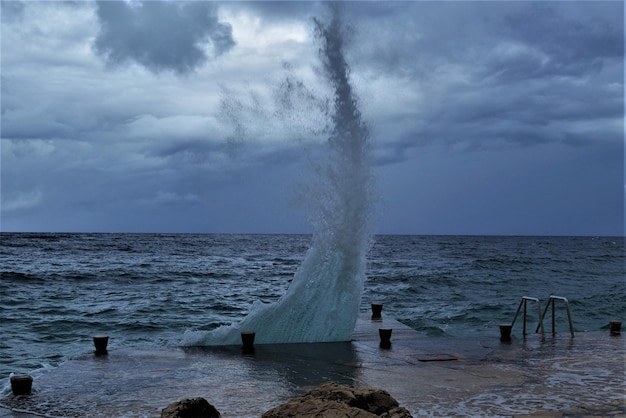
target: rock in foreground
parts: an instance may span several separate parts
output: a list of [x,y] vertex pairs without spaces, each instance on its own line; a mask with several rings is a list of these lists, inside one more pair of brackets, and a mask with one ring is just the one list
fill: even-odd
[[301,418],[316,417],[335,418],[333,417],[364,418],[382,417],[387,418],[411,418],[411,414],[404,408],[399,406],[398,402],[388,393],[382,390],[357,388],[345,385],[341,385],[331,382],[327,382],[308,392],[302,396],[294,399],[263,414],[262,418],[278,418],[297,417]]
[[221,416],[219,412],[208,401],[203,398],[195,398],[191,399],[184,399],[180,401],[172,403],[162,410],[161,414],[161,418],[220,418]]

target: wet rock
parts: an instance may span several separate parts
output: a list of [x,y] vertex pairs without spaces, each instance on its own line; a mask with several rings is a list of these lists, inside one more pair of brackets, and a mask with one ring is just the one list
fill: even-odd
[[411,418],[411,414],[404,408],[399,406],[398,402],[388,393],[383,390],[358,388],[327,382],[311,390],[301,397],[294,399],[263,414],[262,418],[311,417],[323,416],[327,418],[341,417],[356,418],[371,418],[375,417],[392,418]]
[[180,401],[172,403],[162,410],[161,414],[161,418],[220,418],[221,416],[217,409],[210,404],[205,398],[194,398],[192,399],[184,399]]

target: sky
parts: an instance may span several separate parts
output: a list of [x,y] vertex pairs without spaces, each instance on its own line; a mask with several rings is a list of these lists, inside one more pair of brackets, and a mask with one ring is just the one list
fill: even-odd
[[[328,15],[326,4],[314,2],[56,1],[1,1],[1,193],[0,231],[75,232],[288,233],[311,233],[307,208],[296,196],[313,177],[316,158],[324,149],[327,118],[319,104],[329,99],[329,86],[323,74],[313,22]],[[624,3],[620,1],[499,1],[387,2],[342,2],[350,77],[363,118],[370,131],[372,168],[378,199],[375,233],[385,234],[534,235],[624,235]]]

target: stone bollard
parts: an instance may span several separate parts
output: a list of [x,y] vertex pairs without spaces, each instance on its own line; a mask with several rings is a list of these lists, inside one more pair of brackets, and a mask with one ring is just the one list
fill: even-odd
[[371,304],[372,314],[371,319],[374,320],[382,320],[382,316],[381,313],[383,306],[382,304]]
[[255,352],[254,346],[255,332],[241,332],[241,337],[243,346],[242,347],[242,353],[245,354],[251,354]]
[[94,336],[93,339],[94,345],[96,350],[95,353],[97,355],[107,355],[108,353],[107,348],[109,336]]
[[501,324],[500,326],[499,324],[500,334],[500,341],[505,342],[510,342],[511,340],[512,325],[510,324]]
[[613,336],[619,336],[621,333],[621,326],[622,322],[621,321],[613,320],[615,321],[610,321],[609,325],[610,327],[610,335]]
[[28,375],[17,375],[15,376],[11,376],[10,381],[13,395],[15,396],[26,395],[30,394],[32,389],[32,384],[33,378]]
[[389,349],[391,347],[391,343],[390,338],[391,340],[392,329],[390,328],[379,328],[380,345],[380,349],[381,348]]

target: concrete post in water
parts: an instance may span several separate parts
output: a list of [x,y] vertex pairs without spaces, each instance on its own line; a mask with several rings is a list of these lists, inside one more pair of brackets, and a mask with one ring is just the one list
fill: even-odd
[[499,324],[500,334],[500,341],[504,342],[508,342],[511,341],[511,337],[512,325],[510,324],[501,324],[500,326]]
[[392,329],[390,328],[379,328],[380,345],[380,349],[381,348],[389,349],[391,347],[391,343],[390,338],[391,340]]
[[382,304],[373,304],[375,303],[371,304],[372,314],[371,319],[374,320],[382,320],[382,316],[381,313],[383,306]]
[[609,324],[610,328],[610,335],[613,336],[619,336],[621,333],[621,326],[622,322],[621,321],[613,320],[612,322],[611,320]]
[[242,349],[242,353],[247,354],[251,354],[255,352],[254,346],[255,332],[241,332],[241,337],[243,346]]
[[98,355],[107,355],[108,353],[107,348],[109,336],[94,336],[93,339],[94,345],[96,349],[95,354]]
[[11,376],[10,381],[13,395],[15,396],[26,395],[30,394],[32,389],[32,384],[33,378],[28,375],[18,375],[16,376]]

